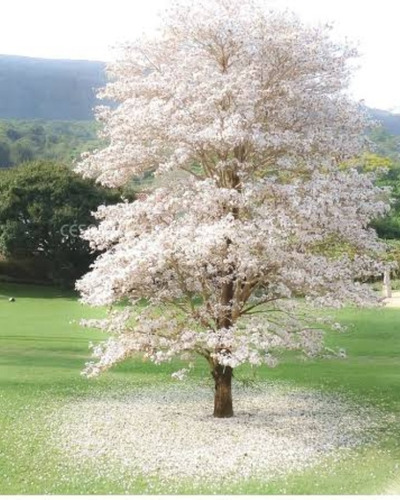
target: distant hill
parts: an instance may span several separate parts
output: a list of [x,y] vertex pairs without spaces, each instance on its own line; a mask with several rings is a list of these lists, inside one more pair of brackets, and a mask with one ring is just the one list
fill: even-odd
[[98,88],[104,86],[106,80],[105,73],[105,63],[95,61],[61,60],[44,59],[16,56],[0,55],[0,118],[13,119],[77,120],[93,120],[93,107],[97,104],[95,95]]
[[[99,103],[96,99],[96,90],[104,86],[106,82],[105,69],[105,63],[98,61],[41,59],[18,56],[0,55],[0,119],[14,119],[71,120],[75,121],[86,120],[93,120],[93,108]],[[400,135],[400,115],[377,109],[371,109],[372,116],[381,122],[386,131],[392,134]]]
[[400,114],[395,114],[388,111],[381,110],[377,109],[370,109],[371,115],[382,124],[383,128],[389,133],[395,135],[400,135]]

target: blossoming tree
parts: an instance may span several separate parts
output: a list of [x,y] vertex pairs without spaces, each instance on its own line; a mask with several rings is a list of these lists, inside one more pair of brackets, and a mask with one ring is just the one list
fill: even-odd
[[136,202],[98,208],[99,226],[85,233],[93,248],[103,251],[90,272],[76,284],[84,302],[93,305],[121,304],[105,320],[88,322],[108,332],[110,338],[93,349],[97,360],[87,365],[86,374],[95,375],[117,362],[140,352],[157,363],[181,356],[184,360],[200,354],[208,361],[215,384],[214,417],[232,417],[231,381],[233,369],[243,363],[273,365],[283,348],[314,354],[322,349],[322,330],[316,329],[314,321],[301,313],[306,305],[339,306],[344,303],[363,304],[376,300],[364,280],[381,271],[379,256],[382,249],[368,223],[387,209],[384,193],[374,186],[371,179],[350,169],[341,169],[339,164],[363,151],[366,119],[361,109],[348,98],[345,91],[350,74],[348,60],[356,54],[348,46],[331,41],[329,26],[310,27],[301,23],[293,14],[269,11],[251,0],[198,1],[173,7],[165,16],[162,30],[152,39],[143,38],[125,47],[122,58],[110,66],[111,80],[101,95],[118,103],[115,108],[100,107],[97,114],[110,145],[85,157],[76,169],[106,185],[117,186],[152,171],[156,181]]

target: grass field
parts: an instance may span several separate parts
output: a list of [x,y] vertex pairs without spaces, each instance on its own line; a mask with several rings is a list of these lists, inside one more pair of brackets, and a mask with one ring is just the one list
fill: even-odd
[[[127,362],[98,379],[87,380],[79,374],[89,355],[88,341],[101,339],[100,333],[82,329],[77,322],[80,318],[103,314],[102,310],[91,310],[78,303],[73,295],[45,287],[0,284],[0,494],[67,494],[174,493],[311,494],[400,493],[400,309],[360,310],[344,310],[337,314],[339,320],[351,326],[346,333],[329,335],[329,345],[345,347],[348,358],[302,362],[289,357],[273,370],[265,368],[258,371],[257,377],[280,383],[288,383],[311,389],[343,392],[356,401],[376,407],[391,417],[383,419],[378,431],[378,441],[353,451],[339,461],[328,457],[324,462],[297,473],[267,481],[248,479],[229,484],[195,486],[189,481],[172,481],[166,485],[156,477],[137,476],[127,484],[119,477],[112,478],[93,468],[79,468],[62,451],[51,444],[47,423],[54,412],[90,398],[94,394],[114,395],[127,390],[149,390],[174,384],[169,376],[180,364],[156,366],[138,361]],[[200,362],[192,375],[196,384],[203,386],[208,377],[207,367]],[[237,372],[238,380],[246,376],[246,369]],[[7,302],[10,296],[16,297],[16,302]]]

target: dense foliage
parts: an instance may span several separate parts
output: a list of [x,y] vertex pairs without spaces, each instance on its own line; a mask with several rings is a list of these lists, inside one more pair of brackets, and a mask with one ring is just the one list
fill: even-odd
[[[9,268],[18,268],[18,261],[24,264],[28,261],[35,271],[35,277],[62,284],[70,284],[87,270],[93,258],[87,243],[80,238],[80,232],[95,222],[91,212],[100,204],[116,203],[120,198],[118,192],[95,185],[93,181],[83,179],[69,168],[55,163],[42,161],[24,164],[16,168],[0,172],[0,253],[11,261]],[[2,266],[7,273],[7,262]],[[26,278],[30,277],[28,268]]]
[[386,216],[374,221],[372,225],[377,231],[380,238],[391,240],[400,239],[400,136],[390,134],[385,128],[379,127],[371,131],[369,137],[372,142],[371,147],[373,153],[365,154],[359,162],[360,167],[364,171],[374,171],[378,173],[376,182],[378,186],[389,187],[391,191],[391,210]]
[[97,124],[91,121],[87,122],[31,120],[0,120],[0,169],[15,166],[21,163],[34,160],[55,160],[63,163],[70,164],[79,157],[82,152],[95,149],[104,144],[97,138]]

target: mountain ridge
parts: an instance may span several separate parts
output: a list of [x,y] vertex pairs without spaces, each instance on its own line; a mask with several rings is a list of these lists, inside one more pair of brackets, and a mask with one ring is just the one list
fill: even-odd
[[[102,102],[96,98],[96,91],[105,85],[107,80],[105,71],[106,63],[102,61],[36,58],[25,56],[0,54],[0,119],[32,119],[85,121],[94,119],[93,109]],[[373,108],[369,108],[372,117],[381,122],[386,131],[394,135],[400,135],[400,114]]]
[[0,55],[0,118],[7,119],[35,119],[58,120],[94,120],[93,109],[99,102],[96,97],[96,90],[106,83],[105,62],[80,60],[32,58],[23,56]]

